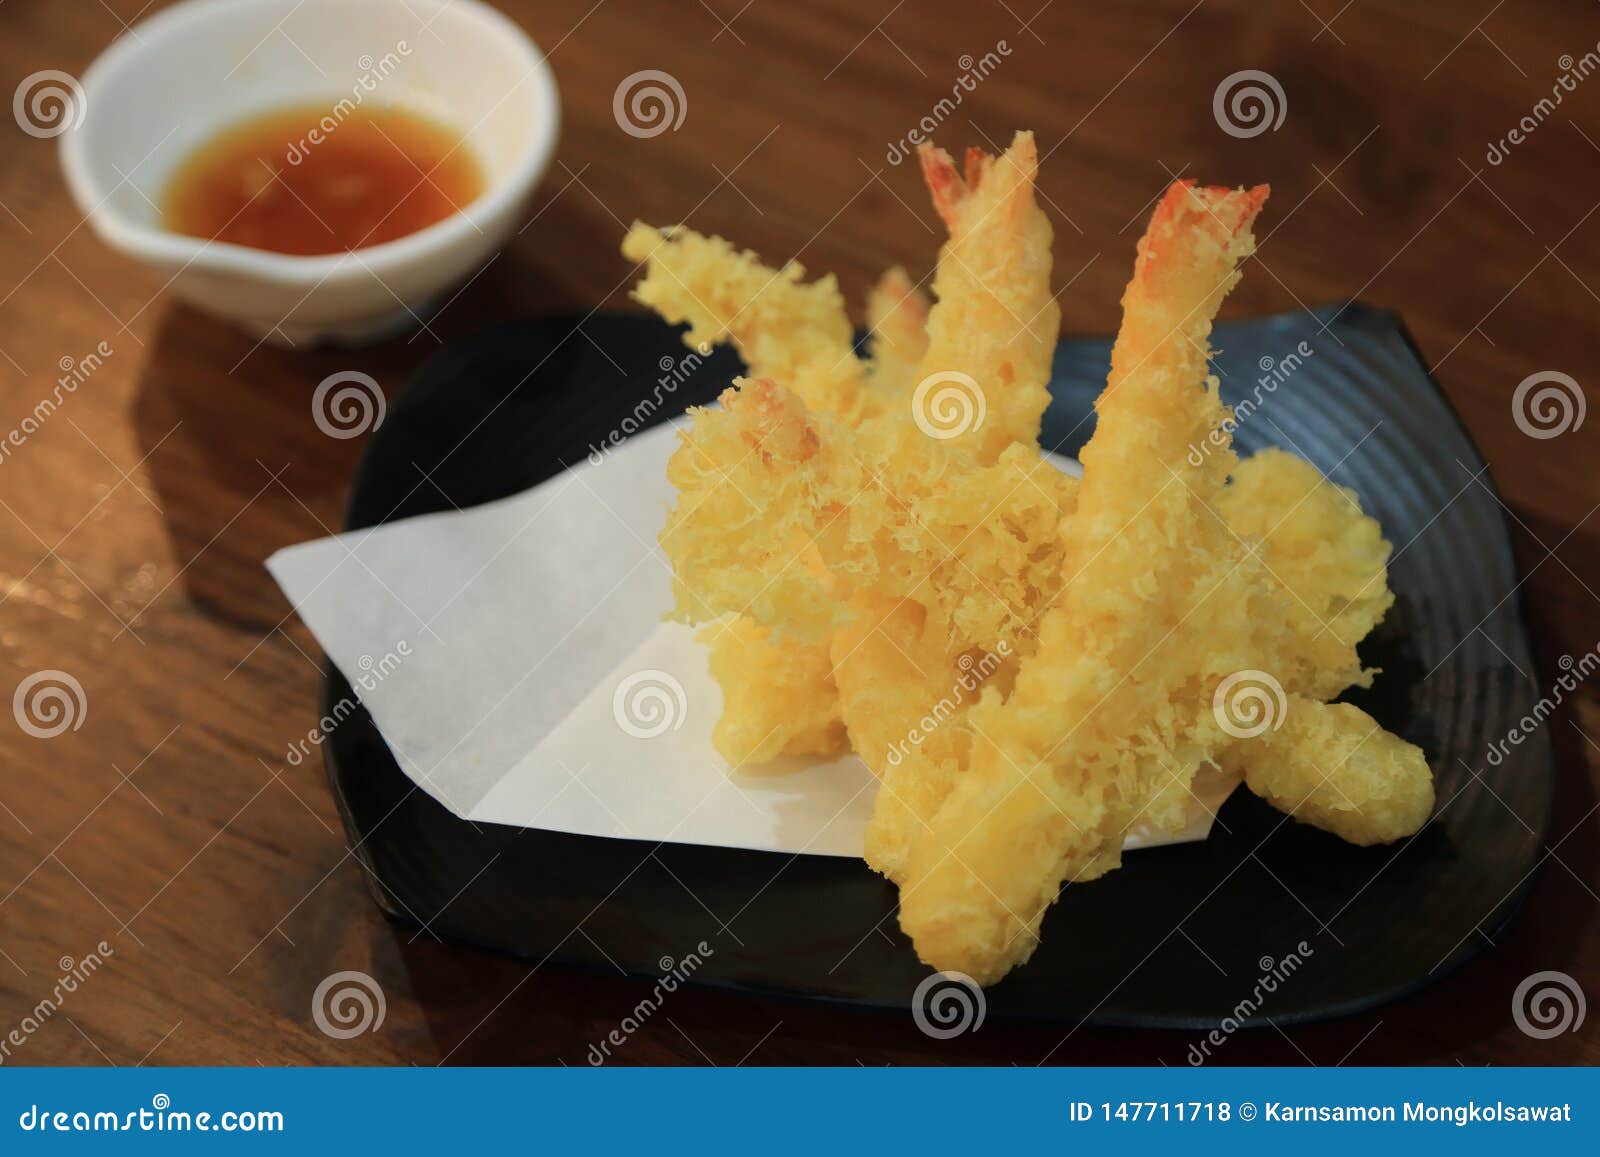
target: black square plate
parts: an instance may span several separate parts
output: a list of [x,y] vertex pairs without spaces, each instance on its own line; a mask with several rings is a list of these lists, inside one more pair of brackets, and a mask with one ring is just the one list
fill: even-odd
[[[1390,576],[1398,601],[1362,654],[1384,674],[1356,700],[1384,725],[1425,748],[1437,779],[1437,813],[1419,835],[1398,846],[1361,849],[1285,818],[1246,792],[1235,793],[1206,842],[1137,852],[1105,879],[1069,889],[1049,914],[1034,959],[988,992],[988,1014],[1113,1025],[1200,1028],[1226,1019],[1262,974],[1294,951],[1304,959],[1253,1021],[1284,1024],[1351,1013],[1406,994],[1468,959],[1509,920],[1530,882],[1549,817],[1553,772],[1547,739],[1538,733],[1491,766],[1486,754],[1534,704],[1529,644],[1506,527],[1480,457],[1395,316],[1353,305],[1218,326],[1214,366],[1229,402],[1258,397],[1259,407],[1235,434],[1242,453],[1282,444],[1356,491],[1395,547]],[[895,889],[859,861],[587,837],[465,822],[412,786],[363,710],[334,730],[323,750],[352,844],[369,865],[383,909],[400,921],[424,920],[441,936],[543,962],[654,976],[703,940],[715,949],[692,977],[699,984],[904,1010],[927,972],[895,924]],[[650,317],[601,314],[503,327],[443,353],[397,398],[365,451],[346,518],[350,529],[510,496],[579,461],[655,389],[661,359],[682,354],[676,331]],[[1093,430],[1092,403],[1108,372],[1110,342],[1084,339],[1059,346],[1043,444],[1074,455]],[[669,411],[712,400],[740,365],[721,350],[670,396]],[[330,668],[324,693],[329,705],[353,694],[342,673]]]

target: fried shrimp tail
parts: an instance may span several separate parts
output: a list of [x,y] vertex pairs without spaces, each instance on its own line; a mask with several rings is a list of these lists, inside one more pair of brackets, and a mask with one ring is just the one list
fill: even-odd
[[988,463],[1013,442],[1036,445],[1040,418],[1049,399],[1047,387],[1060,325],[1060,311],[1050,290],[1052,230],[1034,195],[1039,160],[1032,133],[1021,132],[999,158],[971,149],[963,176],[946,152],[925,144],[920,153],[923,173],[937,210],[951,232],[942,249],[934,282],[935,302],[927,320],[928,343],[918,372],[922,382],[956,383],[979,394],[964,411],[982,417],[953,439]]

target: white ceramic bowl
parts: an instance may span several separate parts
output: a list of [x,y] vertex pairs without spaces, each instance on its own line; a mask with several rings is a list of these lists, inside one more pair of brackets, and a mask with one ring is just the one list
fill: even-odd
[[[367,340],[410,323],[444,292],[479,269],[522,223],[521,210],[555,150],[560,105],[552,73],[536,45],[510,19],[474,0],[187,0],[135,26],[111,45],[83,75],[79,123],[61,136],[61,155],[70,190],[94,230],[108,245],[149,265],[173,293],[262,337],[291,344]],[[262,111],[326,101],[331,113],[343,101],[408,108],[458,130],[485,170],[486,192],[459,214],[405,237],[347,254],[292,256],[181,236],[162,230],[157,209],[174,168],[214,133]]]

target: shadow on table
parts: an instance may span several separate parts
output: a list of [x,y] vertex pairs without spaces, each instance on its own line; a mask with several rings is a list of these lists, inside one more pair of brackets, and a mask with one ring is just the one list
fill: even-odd
[[[242,628],[266,631],[291,611],[262,564],[275,550],[338,530],[342,524],[345,499],[370,426],[370,388],[354,379],[336,384],[324,397],[322,427],[314,405],[319,384],[333,375],[364,374],[377,383],[387,405],[421,364],[448,342],[504,319],[516,309],[519,285],[552,283],[514,254],[504,254],[423,329],[366,348],[289,349],[269,345],[179,303],[172,304],[153,342],[134,405],[134,420],[148,472],[162,507],[186,594],[209,615]],[[359,392],[337,401],[346,385]]]

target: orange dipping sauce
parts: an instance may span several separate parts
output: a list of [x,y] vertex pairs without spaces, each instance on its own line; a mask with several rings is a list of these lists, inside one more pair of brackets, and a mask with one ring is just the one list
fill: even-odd
[[325,104],[272,111],[225,130],[181,162],[167,188],[162,212],[164,226],[172,232],[292,255],[332,254],[371,246],[411,234],[461,211],[484,191],[485,181],[477,160],[454,132],[410,110],[359,106],[336,118]]

